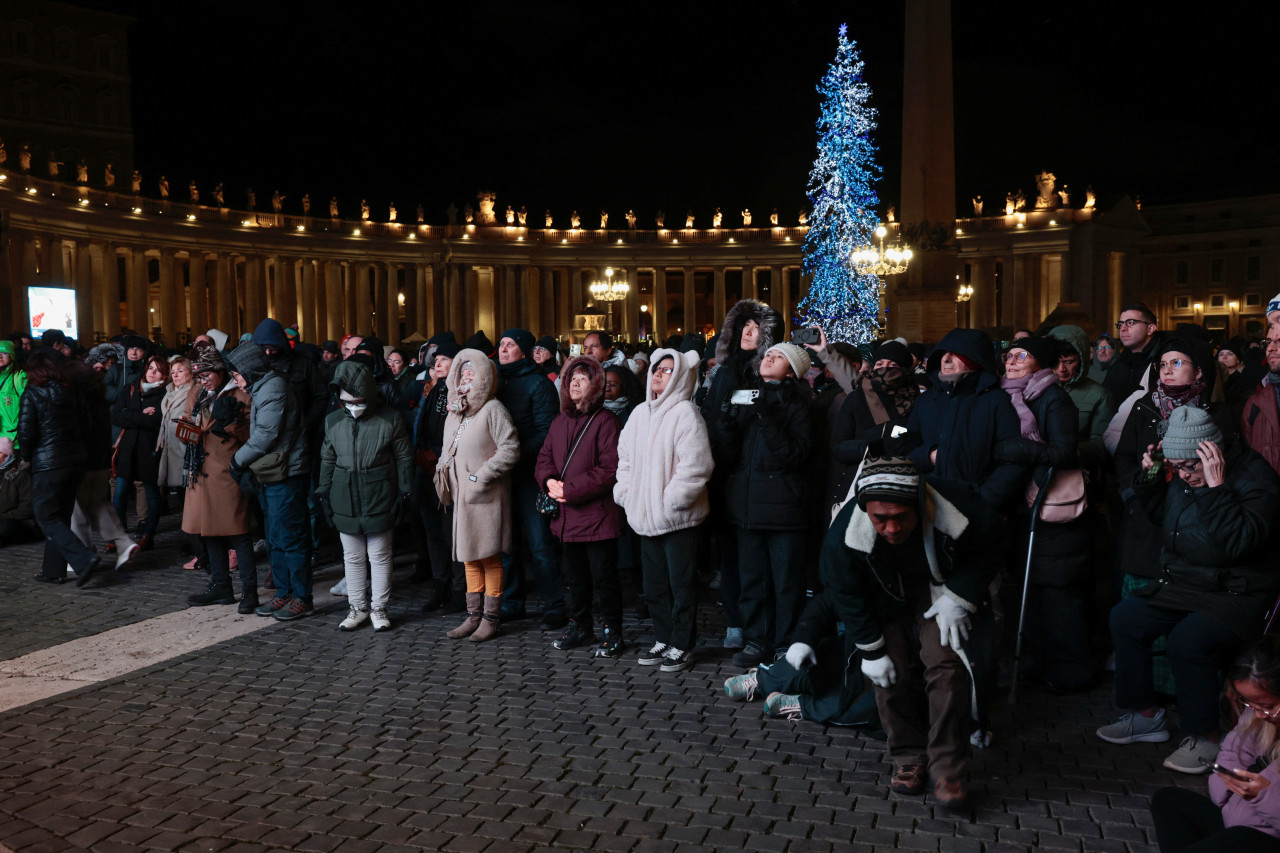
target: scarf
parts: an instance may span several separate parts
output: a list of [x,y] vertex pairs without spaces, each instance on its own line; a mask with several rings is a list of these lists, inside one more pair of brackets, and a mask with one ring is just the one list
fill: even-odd
[[141,382],[141,389],[144,394],[152,391],[165,385],[165,381],[163,381],[153,383],[144,381]]
[[919,393],[919,388],[914,375],[906,373],[898,364],[885,367],[871,369],[862,378],[862,386],[864,394],[876,393],[891,407],[898,418],[906,417],[910,412]]
[[1019,416],[1022,436],[1038,443],[1044,443],[1034,416],[1027,404],[1042,395],[1046,389],[1057,382],[1056,370],[1046,368],[1018,379],[1001,378],[1000,382],[1001,388],[1009,394],[1012,403]]
[[1162,419],[1167,421],[1174,409],[1197,401],[1206,388],[1202,380],[1196,380],[1185,386],[1168,386],[1162,382],[1158,382],[1156,390],[1152,392],[1152,400]]
[[605,400],[603,403],[604,408],[620,418],[624,416],[628,410],[629,404],[629,399],[625,396],[620,396],[614,401]]

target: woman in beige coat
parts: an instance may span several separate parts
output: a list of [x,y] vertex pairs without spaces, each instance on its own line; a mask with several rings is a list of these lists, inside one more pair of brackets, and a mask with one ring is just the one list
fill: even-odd
[[444,429],[444,445],[437,469],[437,488],[442,501],[453,505],[453,559],[465,564],[467,587],[467,615],[462,624],[447,635],[456,639],[470,636],[473,641],[484,641],[497,634],[503,587],[502,553],[511,549],[510,472],[519,458],[519,441],[509,411],[496,399],[497,367],[477,349],[464,349],[454,359],[447,378],[449,412]]

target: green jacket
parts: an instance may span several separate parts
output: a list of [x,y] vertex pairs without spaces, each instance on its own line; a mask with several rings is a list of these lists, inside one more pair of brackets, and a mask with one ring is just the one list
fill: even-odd
[[1086,375],[1090,371],[1091,352],[1088,337],[1080,327],[1072,325],[1054,327],[1047,336],[1070,344],[1080,358],[1081,365],[1075,379],[1062,386],[1068,393],[1078,412],[1078,452],[1080,467],[1094,471],[1109,460],[1103,441],[1103,435],[1115,413],[1115,407],[1107,390],[1097,381],[1093,380]]
[[327,496],[333,512],[333,523],[339,532],[354,535],[371,535],[391,530],[396,523],[400,496],[410,494],[412,480],[413,450],[408,431],[398,412],[380,402],[371,371],[364,364],[345,362],[338,366],[330,387],[334,394],[343,391],[368,401],[368,408],[359,419],[355,418],[344,407],[328,415],[325,422],[325,438],[322,446],[318,493]]
[[27,384],[27,374],[15,364],[0,372],[0,435],[13,439],[16,450],[18,444],[17,437],[17,427],[21,396]]

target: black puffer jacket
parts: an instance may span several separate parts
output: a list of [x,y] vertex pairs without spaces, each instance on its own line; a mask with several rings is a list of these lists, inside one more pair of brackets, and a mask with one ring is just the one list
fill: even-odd
[[21,396],[18,426],[19,451],[22,457],[30,461],[33,474],[67,467],[84,468],[87,457],[83,429],[86,419],[84,406],[74,387],[54,381],[42,386],[29,385]]
[[878,456],[897,452],[898,441],[891,436],[895,427],[907,427],[911,409],[899,416],[893,401],[887,392],[886,382],[903,387],[913,406],[919,390],[913,375],[903,374],[900,367],[893,367],[891,372],[860,377],[852,392],[846,396],[835,417],[831,435],[831,465],[828,474],[828,506],[843,500],[848,493],[854,474],[865,455]]
[[765,530],[800,530],[808,528],[811,493],[808,464],[813,450],[813,420],[808,388],[791,378],[779,383],[764,383],[754,404],[733,407],[717,421],[723,446],[727,448],[725,460],[729,470],[725,485],[726,510],[730,521],[741,528]]
[[[699,406],[708,428],[718,469],[722,466],[721,455],[725,448],[718,446],[715,421],[720,415],[724,404],[735,390],[758,388],[760,383],[758,371],[765,352],[781,339],[785,324],[780,314],[765,303],[752,299],[741,299],[727,313],[716,345],[716,368],[710,387]],[[755,321],[759,327],[756,350],[751,351],[740,350],[742,329],[749,321]]]
[[1150,484],[1135,481],[1135,495],[1145,515],[1161,530],[1160,577],[1135,593],[1163,608],[1207,614],[1245,637],[1257,634],[1262,624],[1262,616],[1280,588],[1280,567],[1275,556],[1280,545],[1280,477],[1259,453],[1238,447],[1227,451],[1223,484],[1214,488],[1191,488],[1178,476],[1166,485],[1162,479]]
[[[121,393],[111,411],[112,424],[121,429],[118,445],[117,476],[127,479],[156,483],[159,477],[159,457],[155,450],[161,421],[161,406],[165,393],[164,382],[149,391],[143,391],[141,382],[135,382]],[[153,408],[153,414],[145,414],[144,409]]]
[[501,384],[497,397],[510,414],[517,431],[520,445],[520,460],[516,467],[516,477],[531,477],[537,458],[552,422],[559,413],[559,399],[554,385],[531,358],[526,357],[516,362],[497,366]]
[[[989,505],[1001,512],[1014,497],[1021,497],[1028,474],[1027,469],[1015,463],[998,461],[994,448],[1003,441],[1020,438],[1021,432],[1019,419],[1006,393],[1000,388],[995,369],[994,350],[988,337],[978,330],[956,329],[945,335],[928,359],[927,367],[932,387],[918,398],[912,410],[904,443],[911,448],[909,455],[921,471],[937,477],[969,483]],[[956,381],[941,381],[938,372],[943,352],[956,353],[979,365],[980,370],[966,374]],[[933,449],[938,450],[936,465],[929,460]]]

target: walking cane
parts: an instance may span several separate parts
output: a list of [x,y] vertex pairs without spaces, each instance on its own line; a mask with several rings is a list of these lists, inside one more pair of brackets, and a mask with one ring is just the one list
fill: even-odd
[[1023,587],[1021,597],[1013,670],[1008,699],[1009,704],[1015,704],[1021,654],[1025,635],[1024,631],[1025,627],[1026,609],[1035,535],[1041,507],[1046,497],[1054,471],[1050,466],[1039,489],[1031,510],[1030,534],[1028,543]]

